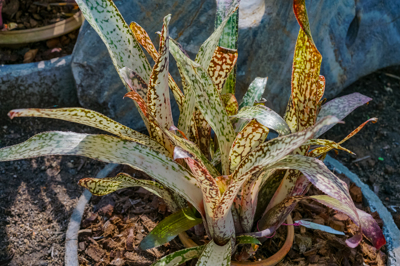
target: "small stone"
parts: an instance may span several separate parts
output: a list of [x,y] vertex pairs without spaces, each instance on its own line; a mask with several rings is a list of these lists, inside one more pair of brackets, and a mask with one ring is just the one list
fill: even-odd
[[362,201],[362,195],[361,188],[357,187],[356,185],[352,184],[350,188],[350,194],[354,202],[359,203],[363,202]]
[[30,21],[29,22],[32,28],[33,27],[34,28],[35,26],[36,28],[38,24],[37,21],[31,18],[30,17]]
[[53,38],[55,39],[51,39],[47,41],[46,40],[46,44],[48,48],[54,48],[59,47],[61,46],[60,41],[58,38]]
[[343,222],[348,220],[349,218],[348,216],[342,213],[338,213],[334,215],[333,218],[334,219],[338,221],[342,221]]
[[41,16],[37,14],[35,14],[31,15],[35,18],[34,19],[38,20],[42,20],[42,17]]
[[385,165],[385,167],[384,171],[386,174],[390,174],[390,175],[394,173],[395,171],[395,170],[392,166],[388,165]]
[[299,235],[301,234],[296,234],[295,237],[295,243],[298,245],[300,253],[302,254],[307,250],[312,247],[312,239],[310,237]]
[[74,167],[73,163],[69,162],[66,163],[68,164],[66,164],[68,168],[74,168]]

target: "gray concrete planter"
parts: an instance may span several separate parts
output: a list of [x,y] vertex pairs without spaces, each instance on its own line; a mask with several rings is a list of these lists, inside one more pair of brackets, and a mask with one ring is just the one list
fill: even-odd
[[9,65],[0,65],[0,117],[3,119],[9,110],[17,108],[26,108],[30,107],[39,108],[47,108],[57,106],[79,106],[75,84],[71,69],[71,60],[72,56],[69,55],[64,57],[33,63]]
[[[370,190],[368,186],[361,181],[358,176],[353,173],[338,161],[328,156],[327,157],[324,162],[330,170],[340,174],[343,173],[354,183],[361,188],[364,198],[366,204],[370,207],[372,211],[377,211],[384,223],[383,231],[387,242],[388,258],[387,266],[396,266],[400,265],[400,232],[394,222],[390,213],[375,193]],[[83,212],[85,207],[91,196],[91,193],[86,190],[85,191],[79,200],[77,206],[72,214],[66,237],[65,264],[67,266],[79,266],[78,257],[78,233]],[[98,176],[104,177],[108,167],[113,167],[112,165],[106,167],[105,169],[98,174]]]

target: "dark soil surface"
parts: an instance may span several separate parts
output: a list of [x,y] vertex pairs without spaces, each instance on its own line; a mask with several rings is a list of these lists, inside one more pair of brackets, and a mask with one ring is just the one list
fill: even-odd
[[[338,124],[321,137],[336,141],[340,141],[358,126],[368,119],[374,117],[378,117],[378,122],[374,124],[367,124],[359,133],[343,144],[343,146],[356,153],[356,157],[341,151],[336,157],[334,151],[329,154],[339,160],[353,172],[357,174],[363,182],[369,184],[371,188],[380,198],[392,213],[398,226],[400,227],[400,132],[399,124],[400,118],[400,67],[390,67],[376,72],[361,79],[353,84],[338,96],[340,96],[356,92],[366,95],[373,99],[370,103],[355,110],[354,112],[344,119],[345,124]],[[392,77],[389,75],[395,75],[397,78]]]
[[[76,202],[82,192],[82,188],[77,185],[77,181],[84,177],[94,176],[105,165],[96,161],[72,156],[53,156],[34,159],[0,163],[0,265],[63,265],[65,234],[70,216]],[[398,119],[400,108],[398,101],[400,94],[400,80],[384,75],[389,73],[400,77],[400,67],[392,67],[372,74],[358,81],[345,90],[343,95],[358,91],[374,99],[370,104],[359,108],[345,119],[346,124],[338,125],[329,131],[324,137],[339,141],[368,118],[375,116],[379,118],[378,123],[368,125],[359,133],[342,145],[356,153],[355,158],[341,151],[337,157],[341,161],[371,186],[396,217],[400,211],[399,180],[400,176],[399,169],[400,157]],[[137,247],[140,239],[168,213],[163,210],[162,203],[150,194],[146,194],[143,190],[132,189],[101,198],[94,197],[86,211],[85,219],[89,218],[100,209],[101,202],[107,200],[114,201],[113,214],[104,221],[94,214],[94,221],[82,226],[82,230],[91,229],[91,234],[83,230],[80,235],[80,250],[81,262],[90,265],[96,265],[93,256],[99,251],[98,247],[104,248],[105,255],[109,256],[110,263],[116,258],[124,256],[125,263],[133,265],[148,265],[165,254],[181,248],[179,241],[175,240],[164,246],[150,251],[140,251]],[[56,120],[25,118],[9,119],[3,116],[0,120],[0,147],[19,143],[40,132],[52,130],[99,133],[90,128]],[[306,254],[290,253],[285,265],[310,265],[314,260],[318,262],[330,254],[341,253],[348,262],[360,260],[356,255],[345,253],[346,249],[338,245],[335,250],[327,253],[323,250],[315,253],[311,247]],[[110,234],[109,238],[103,238],[98,234],[112,224],[106,222],[116,215],[114,230],[118,230],[118,235]],[[315,220],[321,215],[315,212],[302,214],[300,209],[309,209],[301,203],[293,215],[295,220],[299,214],[304,218]],[[120,253],[111,253],[105,242],[119,235],[118,243],[121,249]],[[270,240],[270,247],[278,249],[281,241],[279,235]],[[133,245],[127,249],[125,245],[130,233],[130,228],[134,229]],[[302,231],[301,227],[296,227],[296,235],[308,237],[312,234],[311,230]],[[328,236],[318,235],[315,241],[329,241]],[[347,231],[351,223],[346,219],[343,223]],[[368,257],[369,243],[364,242],[367,246],[363,246]],[[295,242],[293,250],[300,249],[299,242]],[[130,169],[118,169],[128,173]],[[371,266],[377,263],[377,255]],[[371,156],[358,162],[353,161]],[[118,217],[123,223],[118,223]]]

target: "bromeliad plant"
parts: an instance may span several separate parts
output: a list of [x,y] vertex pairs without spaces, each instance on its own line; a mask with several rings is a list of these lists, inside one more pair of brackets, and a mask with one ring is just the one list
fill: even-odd
[[[291,95],[284,118],[260,103],[268,78],[255,78],[239,106],[234,96],[238,9],[238,1],[218,0],[217,29],[202,45],[194,61],[187,56],[176,41],[169,37],[168,26],[171,16],[164,17],[158,52],[143,28],[133,21],[129,28],[112,1],[76,0],[86,19],[98,33],[108,48],[112,61],[128,91],[126,97],[133,99],[147,127],[150,136],[141,134],[94,111],[78,108],[12,110],[9,114],[10,118],[28,116],[54,118],[89,125],[115,135],[96,135],[67,132],[47,132],[36,135],[23,143],[0,149],[0,161],[14,160],[49,155],[75,155],[84,156],[110,163],[124,164],[147,174],[157,181],[140,180],[123,173],[111,178],[97,179],[88,177],[78,182],[96,195],[104,195],[126,187],[140,186],[163,198],[173,214],[162,221],[141,243],[141,247],[146,249],[164,244],[186,230],[202,223],[210,240],[207,245],[189,248],[166,256],[154,265],[177,265],[199,256],[198,265],[229,265],[236,244],[259,243],[256,238],[273,234],[289,215],[298,201],[305,199],[312,199],[348,215],[359,227],[358,233],[346,241],[350,247],[356,247],[364,235],[378,248],[385,244],[385,240],[375,220],[368,214],[356,208],[349,194],[347,185],[326,168],[322,162],[328,150],[337,149],[352,153],[340,145],[360,130],[371,118],[339,143],[317,138],[355,109],[372,99],[356,93],[335,99],[322,106],[326,80],[319,74],[322,57],[316,48],[311,35],[304,0],[294,0],[294,12],[300,25],[294,56]],[[169,53],[175,58],[182,79],[183,93],[169,74]],[[180,116],[176,128],[172,118],[169,89],[170,88],[180,109]],[[327,195],[304,196],[311,184]],[[148,52],[156,63],[151,68],[140,46]],[[265,142],[270,130],[276,131],[280,136]],[[252,233],[256,225],[264,231]]]

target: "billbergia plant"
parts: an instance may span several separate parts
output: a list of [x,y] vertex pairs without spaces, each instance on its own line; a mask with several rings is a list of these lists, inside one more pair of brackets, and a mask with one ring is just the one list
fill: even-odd
[[[0,149],[0,161],[6,161],[50,155],[75,155],[88,157],[109,163],[123,164],[145,173],[156,181],[137,179],[124,173],[104,179],[84,178],[78,183],[96,195],[105,195],[124,188],[140,186],[164,199],[172,214],[159,223],[141,243],[141,248],[146,249],[163,245],[188,229],[202,224],[210,241],[206,245],[187,248],[162,258],[154,265],[177,265],[197,257],[197,265],[231,265],[231,255],[239,244],[260,243],[258,238],[273,235],[290,214],[298,202],[305,199],[311,199],[348,215],[359,228],[358,232],[345,242],[351,247],[356,247],[364,236],[378,249],[386,243],[381,230],[372,216],[356,208],[350,196],[347,185],[326,168],[322,161],[331,149],[352,153],[340,145],[355,134],[369,121],[376,122],[376,118],[369,119],[339,143],[317,138],[357,108],[369,102],[370,98],[357,93],[338,98],[324,104],[325,78],[319,74],[322,58],[312,38],[304,0],[293,0],[294,13],[300,26],[294,54],[291,88],[291,94],[284,117],[263,105],[261,100],[268,78],[256,78],[239,104],[235,97],[235,77],[237,56],[238,0],[218,0],[217,22],[215,31],[201,46],[195,60],[188,57],[180,45],[169,36],[168,26],[171,16],[164,16],[158,51],[142,27],[134,21],[128,26],[111,0],[76,0],[86,19],[98,33],[108,48],[112,61],[128,91],[124,100],[133,100],[145,123],[149,135],[139,133],[97,112],[81,108],[37,109],[18,109],[9,112],[10,118],[31,116],[59,119],[88,125],[111,133],[102,135],[55,131],[38,134],[23,143]],[[175,58],[182,82],[182,91],[169,74],[169,54]],[[179,107],[180,113],[178,124],[174,125],[170,101],[170,89]],[[327,195],[305,196],[311,184]],[[147,51],[154,61],[152,68],[141,47]],[[270,131],[278,133],[278,137],[265,141]]]

